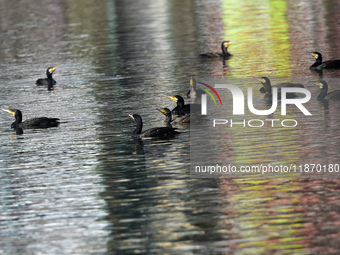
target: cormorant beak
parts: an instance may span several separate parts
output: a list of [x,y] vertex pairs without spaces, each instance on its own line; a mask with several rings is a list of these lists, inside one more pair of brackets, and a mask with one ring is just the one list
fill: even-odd
[[228,46],[233,43],[230,41],[225,44]]
[[164,114],[165,114],[165,110],[163,109],[155,109]]
[[172,100],[172,101],[177,102],[178,100],[176,97],[172,96],[166,96]]
[[317,59],[318,57],[318,55],[313,52],[307,51],[305,52],[309,54],[310,54],[315,58]]
[[313,53],[315,52],[308,52],[308,51],[306,52],[310,54],[316,59],[318,59],[319,55],[318,57],[318,54]]
[[11,110],[3,109],[2,110],[7,112],[13,115],[14,116],[15,116],[15,112]]
[[323,86],[324,85],[320,82],[316,83],[316,85],[320,87],[321,90]]
[[134,121],[135,119],[132,114],[129,114],[130,118],[131,117]]
[[266,81],[262,78],[254,77],[253,75],[253,79],[255,79],[262,83],[266,83]]
[[50,69],[50,73],[53,73],[59,66],[55,67],[53,67]]
[[259,82],[264,83],[265,81],[261,78],[260,78],[253,76],[252,78],[259,81]]

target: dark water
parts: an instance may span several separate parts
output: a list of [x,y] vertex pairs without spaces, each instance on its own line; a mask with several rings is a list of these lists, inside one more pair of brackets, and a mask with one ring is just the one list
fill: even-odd
[[[225,138],[218,138],[226,145],[222,155],[231,163],[240,164],[274,163],[279,164],[301,164],[308,163],[339,164],[339,147],[340,104],[335,101],[326,106],[315,99],[320,89],[312,82],[318,78],[308,70],[314,58],[305,52],[317,50],[323,53],[325,59],[340,59],[339,42],[339,1],[134,1],[59,1],[0,1],[0,88],[1,108],[16,108],[21,110],[26,118],[37,116],[59,117],[63,123],[57,128],[26,130],[20,136],[9,128],[14,116],[1,112],[0,135],[0,254],[305,254],[339,254],[340,185],[337,178],[307,179],[261,177],[198,179],[191,178],[189,167],[189,143],[190,131],[183,126],[180,137],[163,141],[140,141],[131,139],[130,134],[135,125],[128,115],[135,112],[142,115],[146,128],[162,125],[163,116],[154,109],[162,107],[174,108],[174,103],[164,95],[185,94],[188,89],[191,74],[201,81],[232,78],[243,88],[251,86],[256,90],[261,85],[251,76],[269,76],[274,83],[282,81],[301,80],[313,95],[308,107],[313,115],[308,118],[292,110],[288,113],[300,122],[295,129],[227,129]],[[230,50],[235,56],[223,65],[222,60],[205,60],[197,57],[199,52],[218,51],[220,42],[227,39],[233,41]],[[45,75],[46,67],[59,65],[54,75],[58,83],[52,91],[35,85],[35,80]],[[324,73],[324,79],[329,82],[330,90],[339,90],[338,71]],[[266,105],[260,98],[255,104]],[[245,80],[250,84],[240,83]]]

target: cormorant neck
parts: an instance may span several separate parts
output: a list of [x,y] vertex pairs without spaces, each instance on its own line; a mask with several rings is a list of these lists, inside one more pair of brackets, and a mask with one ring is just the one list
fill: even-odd
[[318,94],[317,100],[321,100],[327,95],[328,89],[328,85],[327,85],[324,83],[319,95]]
[[231,55],[228,51],[228,45],[226,48],[223,43],[221,46],[221,48],[223,55],[227,56],[231,56]]
[[141,134],[141,133],[143,126],[142,120],[138,118],[139,119],[135,119],[135,121],[137,125],[136,129],[133,131],[133,135],[137,135]]
[[51,89],[53,87],[53,83],[52,72],[51,74],[48,70],[46,74],[47,74],[48,85],[48,89]]
[[313,69],[311,68],[316,68],[318,66],[322,64],[322,57],[320,54],[313,65],[312,64],[310,68]]
[[15,120],[11,125],[12,128],[16,128],[20,126],[19,125],[22,121],[22,116],[21,114],[17,114],[16,116],[15,114]]
[[172,120],[172,116],[171,112],[167,115],[166,116],[166,117],[164,121],[165,124],[170,124]]
[[226,46],[225,48],[223,43],[222,42],[221,48],[223,55],[225,55],[227,51]]
[[272,87],[270,83],[266,85],[268,86],[267,87],[268,93],[272,94]]
[[271,83],[269,79],[268,80],[267,78],[265,83],[262,83],[267,93],[272,94],[272,88]]
[[178,110],[181,110],[184,106],[184,100],[182,98],[178,98],[177,104]]

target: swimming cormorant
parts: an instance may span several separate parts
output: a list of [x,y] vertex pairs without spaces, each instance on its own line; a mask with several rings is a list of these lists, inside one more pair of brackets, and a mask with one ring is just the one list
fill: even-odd
[[317,98],[317,99],[321,101],[322,100],[340,100],[340,90],[336,90],[329,93],[327,93],[328,91],[328,84],[323,80],[322,80],[317,83],[317,84],[320,88],[321,89],[320,93]]
[[174,129],[176,128],[166,127],[159,127],[151,128],[142,132],[143,126],[143,124],[141,116],[137,114],[132,114],[134,115],[128,115],[135,121],[137,125],[136,129],[132,132],[132,137],[137,138],[170,138],[180,134],[179,132]]
[[229,45],[233,42],[229,41],[223,41],[221,44],[221,49],[222,53],[206,53],[200,54],[201,57],[208,58],[218,58],[222,57],[224,58],[228,58],[232,57],[232,54],[228,52],[228,49]]
[[190,114],[186,114],[181,116],[175,117],[177,118],[172,119],[172,115],[171,111],[167,108],[164,108],[160,109],[156,109],[165,115],[166,117],[164,121],[164,125],[165,124],[169,126],[173,124],[183,125],[184,124],[189,124],[190,122]]
[[201,105],[197,104],[186,104],[185,105],[184,100],[180,95],[176,95],[174,96],[168,96],[172,101],[176,102],[177,105],[172,111],[173,114],[181,116],[182,115],[190,113],[190,111],[195,111],[200,109]]
[[59,125],[60,123],[58,118],[57,118],[38,117],[22,121],[22,114],[20,110],[16,109],[8,109],[10,110],[2,109],[7,112],[8,112],[14,116],[16,121],[12,123],[11,126],[13,128],[31,129],[36,128],[44,128],[55,127]]
[[48,68],[47,68],[46,72],[47,78],[41,78],[36,81],[36,85],[47,85],[51,87],[56,84],[56,82],[52,77],[53,72],[59,67],[50,67]]
[[322,62],[322,54],[319,52],[308,52],[312,54],[316,61],[313,65],[310,66],[310,70],[319,71],[323,70],[324,69],[340,69],[340,60],[330,60]]
[[264,88],[269,86],[274,87],[277,87],[279,92],[280,92],[281,88],[284,87],[297,87],[304,88],[304,85],[297,83],[283,83],[277,84],[273,86],[271,84],[271,82],[268,77],[261,77],[261,78],[257,80],[259,80],[263,86],[264,87],[261,87],[259,91],[262,93],[266,93],[268,91]]

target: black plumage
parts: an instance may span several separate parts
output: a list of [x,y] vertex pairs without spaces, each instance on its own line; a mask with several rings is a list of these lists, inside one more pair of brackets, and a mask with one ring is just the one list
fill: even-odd
[[174,96],[167,96],[173,101],[177,103],[176,107],[172,110],[172,114],[179,115],[179,116],[190,113],[191,111],[195,111],[199,110],[201,106],[198,104],[186,104],[185,105],[184,100],[180,95],[176,95]]
[[271,83],[271,82],[268,77],[261,77],[259,80],[263,86],[264,87],[261,87],[259,91],[262,93],[266,93],[267,91],[265,87],[269,87],[269,86],[278,88],[279,93],[281,89],[283,87],[297,87],[304,88],[304,85],[297,83],[289,83],[289,82],[277,84],[272,86]]
[[175,128],[169,127],[159,127],[151,128],[142,132],[143,126],[143,122],[141,116],[137,114],[132,114],[134,115],[128,115],[136,122],[137,126],[136,128],[132,133],[132,137],[137,138],[170,138],[180,134]]
[[230,41],[223,41],[221,44],[221,49],[222,53],[206,53],[200,54],[201,57],[206,58],[221,58],[221,57],[225,58],[229,58],[233,56],[232,54],[228,52],[228,48],[231,43]]
[[156,109],[158,110],[165,115],[165,117],[164,124],[170,126],[173,124],[176,125],[180,125],[189,124],[190,122],[190,114],[186,114],[181,116],[179,116],[173,119],[171,111],[167,108],[163,108],[161,109]]
[[36,128],[44,128],[55,127],[59,125],[60,123],[58,118],[38,117],[22,121],[22,114],[20,110],[14,109],[7,110],[3,109],[4,111],[8,112],[14,116],[16,121],[12,123],[11,126],[13,128],[31,129]]
[[317,99],[321,101],[322,100],[340,100],[340,90],[336,90],[329,93],[328,92],[328,84],[323,80],[322,80],[317,83],[317,84],[320,88],[321,89],[320,93],[317,98]]
[[47,78],[41,78],[36,81],[36,85],[49,85],[47,86],[51,87],[56,84],[56,82],[52,77],[53,72],[59,67],[50,67],[48,68],[47,68],[46,72]]
[[[281,98],[281,89],[282,87],[299,87],[303,88],[304,87],[302,84],[288,83],[282,83],[282,86],[272,86],[270,80],[266,77],[261,77],[259,80],[263,86],[265,92],[264,99],[264,100],[269,101],[273,100],[272,99],[272,89],[273,87],[277,87],[278,91],[277,93],[278,95],[277,97],[279,101]],[[294,93],[286,93],[286,98],[294,98],[298,96]],[[287,85],[287,84],[291,84],[288,86]],[[283,86],[284,84],[287,86]],[[279,83],[278,85],[280,85]]]
[[330,60],[322,62],[322,54],[319,52],[308,52],[312,54],[316,61],[313,65],[310,66],[310,70],[319,71],[323,70],[324,69],[340,69],[340,60]]

